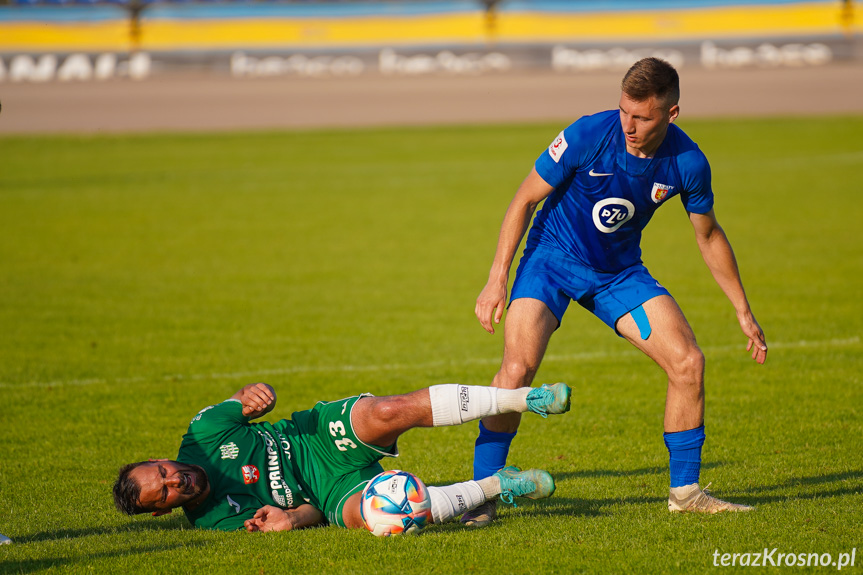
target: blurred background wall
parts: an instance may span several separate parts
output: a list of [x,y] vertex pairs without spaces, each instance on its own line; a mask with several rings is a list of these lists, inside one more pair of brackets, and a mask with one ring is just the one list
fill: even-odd
[[324,0],[283,1],[231,0],[0,0],[0,81],[22,82],[96,80],[117,77],[139,78],[194,70],[244,77],[277,76],[348,76],[364,74],[417,75],[441,72],[460,74],[497,73],[520,69],[576,71],[625,69],[631,62],[645,55],[659,55],[678,65],[696,65],[707,68],[817,66],[837,61],[857,61],[863,58],[859,34],[863,31],[863,3],[852,0],[652,0],[382,0],[378,1]]

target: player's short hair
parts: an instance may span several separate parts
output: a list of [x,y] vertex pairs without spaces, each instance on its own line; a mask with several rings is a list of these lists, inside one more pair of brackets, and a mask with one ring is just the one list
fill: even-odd
[[679,76],[675,68],[667,61],[654,57],[648,57],[638,61],[627,71],[621,83],[621,89],[630,98],[641,103],[653,96],[671,105],[676,105],[679,101],[680,94],[679,81]]
[[143,461],[126,465],[119,469],[118,477],[113,487],[113,491],[114,503],[118,510],[130,516],[143,513],[147,511],[141,507],[139,502],[141,487],[130,476],[130,472],[146,462]]

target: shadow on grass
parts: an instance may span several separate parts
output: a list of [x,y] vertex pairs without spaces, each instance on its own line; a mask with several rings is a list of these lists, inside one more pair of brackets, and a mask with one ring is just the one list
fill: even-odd
[[[800,500],[808,500],[861,494],[863,478],[863,470],[853,470],[847,472],[805,477],[796,477],[776,484],[730,490],[724,490],[735,502],[753,505]],[[636,496],[596,499],[584,499],[556,496],[547,501],[519,501],[520,513],[536,516],[598,517],[611,514],[605,508],[620,505],[665,505],[668,497],[664,494],[657,496]],[[118,526],[48,531],[14,538],[17,544],[95,536],[154,531],[170,531],[193,530],[183,516],[176,516],[162,519],[137,520]],[[614,470],[600,469],[555,473],[556,481],[575,478],[622,477],[667,474],[668,470],[664,465],[628,470]],[[11,572],[27,573],[80,560],[61,557],[5,563],[3,569],[9,568]],[[206,543],[187,542],[182,544],[143,547],[91,555],[90,559],[139,553],[156,552]],[[769,495],[773,491],[833,484],[846,481],[847,486],[819,490],[809,493]],[[443,525],[435,526],[432,532],[445,533],[474,529],[465,527],[456,520]],[[723,466],[726,462],[709,462],[702,466],[708,469]],[[504,526],[498,521],[483,529],[496,529]],[[450,484],[458,481],[444,481],[437,484]],[[714,492],[720,498],[725,497],[724,493]],[[757,492],[764,495],[748,495]]]
[[[518,519],[539,519],[551,517],[599,517],[611,515],[609,511],[602,508],[621,504],[628,505],[664,505],[668,499],[664,497],[636,496],[623,498],[591,499],[563,498],[555,496],[548,500],[540,501],[518,500]],[[440,533],[453,533],[461,531],[473,532],[478,529],[462,525],[457,519],[442,525],[434,525],[429,532]],[[482,531],[506,528],[509,516],[506,512],[513,508],[505,505],[503,509],[504,515],[489,525],[482,528]]]
[[[796,477],[780,483],[750,488],[735,486],[719,491],[713,490],[713,494],[721,499],[727,497],[734,502],[752,505],[799,500],[810,500],[859,494],[863,488],[863,470],[854,470],[848,472],[827,474],[818,476]],[[667,502],[667,496],[664,492],[655,496],[649,495],[638,495],[598,499],[581,499],[573,497],[561,497],[557,495],[546,501],[529,502],[525,500],[519,500],[519,507],[526,513],[549,516],[579,516],[584,517],[609,515],[608,507],[623,505],[655,505],[664,507]],[[596,469],[554,473],[557,482],[568,479],[606,477],[625,477],[668,474],[668,467],[655,466],[629,470],[618,470]],[[833,484],[845,481],[848,486],[820,489],[806,493],[780,494],[772,495],[768,492]],[[709,469],[723,466],[726,462],[706,462],[702,469]],[[439,527],[445,531],[452,531],[463,527],[457,524]]]
[[742,494],[738,496],[734,495],[734,502],[757,506],[761,504],[779,502],[786,502],[824,499],[849,495],[860,495],[861,491],[860,487],[855,488],[850,487],[846,488],[842,488],[803,494],[773,495],[766,495],[753,497]]
[[752,492],[762,492],[785,488],[818,485],[828,483],[832,483],[854,479],[863,480],[863,470],[854,470],[846,472],[840,473],[835,473],[818,476],[804,477],[797,477],[791,478],[780,484],[769,486],[761,486],[748,489]]
[[[669,471],[668,466],[655,466],[629,470],[615,470],[603,469],[581,470],[565,472],[556,472],[552,473],[556,481],[563,479],[580,478],[615,477],[619,477],[649,475],[659,475],[663,474],[667,475]],[[702,469],[711,469],[721,467],[728,463],[721,461],[702,462]]]
[[[630,470],[591,469],[561,472],[553,471],[549,470],[557,483],[565,479],[582,478],[615,477],[668,474],[668,466],[654,466]],[[429,485],[447,485],[459,482],[465,481],[465,478],[454,478],[437,480]],[[726,465],[726,462],[719,461],[717,462],[708,462],[702,464],[702,469],[710,469],[720,467]]]
[[[718,486],[710,491],[719,498],[730,497],[734,502],[752,505],[782,501],[805,500],[860,494],[863,480],[863,470],[852,471],[805,477],[797,477],[772,485],[765,485],[753,487],[737,486]],[[605,505],[618,504],[636,504],[664,502],[668,499],[664,495],[660,497],[627,497],[611,499],[591,500],[570,499],[576,515],[602,514],[591,511]],[[591,470],[555,473],[555,480],[612,476],[633,476],[669,473],[667,467],[650,467],[632,470]],[[805,488],[825,486],[846,481],[847,486],[811,490]],[[726,465],[726,462],[710,462],[703,464],[702,469],[709,469]],[[793,491],[794,487],[807,493],[779,494],[771,495],[770,492],[781,491]],[[568,500],[557,498],[553,500],[559,505]]]
[[51,531],[46,531],[14,538],[16,544],[79,538],[92,536],[166,530],[173,531],[193,529],[182,515],[163,519],[150,518],[150,520],[136,520],[124,525],[75,529],[63,529]]
[[[741,496],[741,502],[756,505],[765,503],[793,501],[798,500],[810,500],[843,496],[848,495],[860,495],[863,490],[863,470],[854,470],[846,472],[804,477],[795,477],[774,485],[765,485],[749,488]],[[841,482],[847,485],[833,488],[808,490],[817,486],[832,484]],[[786,491],[786,494],[768,495],[769,491]],[[750,496],[749,493],[755,493],[763,495]],[[800,493],[805,488],[808,492]]]
[[101,559],[124,556],[160,553],[180,548],[205,545],[205,542],[188,542],[184,543],[167,543],[163,545],[152,545],[107,551],[97,553],[68,556],[46,557],[35,559],[3,562],[3,573],[28,573],[75,564],[81,565],[88,564]]
[[[847,472],[794,478],[772,485],[752,487],[731,486],[721,491],[712,490],[714,496],[721,498],[727,497],[737,503],[753,505],[800,500],[811,500],[860,494],[863,489],[863,470],[853,470]],[[595,516],[608,514],[600,510],[604,506],[619,505],[666,504],[667,498],[663,493],[662,496],[639,496],[601,499],[553,498],[547,504],[556,508],[542,510],[547,515]],[[625,471],[597,470],[555,473],[555,479],[607,476],[631,476],[667,473],[667,467],[654,467]],[[826,487],[803,493],[778,494],[770,495],[772,491],[800,491],[817,486]],[[714,462],[702,466],[706,468],[717,467],[726,464],[722,462]],[[830,484],[845,482],[845,486],[830,487]],[[541,506],[545,502],[536,502]]]

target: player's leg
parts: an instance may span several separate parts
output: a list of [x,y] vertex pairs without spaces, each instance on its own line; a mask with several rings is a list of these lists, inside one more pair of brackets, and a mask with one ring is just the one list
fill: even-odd
[[[560,322],[545,303],[539,300],[530,298],[519,298],[511,302],[505,321],[504,349],[501,367],[492,380],[491,386],[504,389],[515,389],[530,386],[540,365],[550,339]],[[482,422],[487,429],[497,432],[510,433],[516,432],[520,423],[520,414],[512,413],[485,418]]]
[[[499,370],[493,378],[491,385],[501,389],[517,389],[530,386],[544,356],[549,340],[559,324],[558,319],[545,303],[536,299],[523,297],[511,301],[505,322],[503,359]],[[520,423],[521,415],[516,413],[485,418],[480,422],[474,455],[474,479],[478,480],[490,476],[505,466],[509,450]],[[492,500],[464,514],[461,521],[470,527],[483,527],[496,518],[496,502]]]
[[723,502],[707,495],[698,486],[700,475],[702,447],[705,439],[704,424],[704,356],[697,344],[694,333],[674,299],[667,295],[659,295],[649,300],[638,308],[620,318],[616,325],[618,332],[637,348],[654,360],[667,374],[668,382],[664,421],[664,439],[669,451],[671,488],[669,508],[674,511],[690,510],[713,513],[726,510],[747,511],[750,507]]
[[379,397],[368,396],[360,398],[353,407],[351,414],[351,425],[358,438],[364,443],[379,446],[391,446],[402,433],[416,427],[437,427],[455,425],[493,415],[531,411],[542,415],[563,413],[569,410],[571,390],[563,383],[540,388],[500,389],[483,386],[468,386],[456,384],[437,385],[403,395]]
[[[555,490],[554,480],[547,471],[535,469],[522,471],[515,467],[507,467],[489,477],[476,481],[472,480],[444,486],[428,486],[431,502],[432,517],[435,524],[443,523],[498,497],[510,503],[514,497],[523,497],[536,500],[551,496]],[[349,528],[359,528],[363,526],[360,510],[362,499],[362,492],[357,492],[347,499],[341,512],[343,524]]]
[[[294,413],[292,419],[273,424],[277,433],[290,428],[294,450],[307,450],[308,456],[297,460],[301,477],[316,477],[313,496],[321,503],[321,510],[331,524],[357,527],[362,523],[358,513],[359,494],[369,481],[383,470],[379,463],[382,457],[397,457],[396,440],[400,433],[417,426],[453,425],[498,413],[533,411],[542,415],[568,412],[571,390],[564,384],[526,389],[508,390],[477,386],[439,385],[398,396],[385,397],[357,396],[333,402],[321,402],[309,410]],[[555,487],[548,473],[514,471],[499,473],[496,495],[500,493],[537,498],[549,496]],[[482,499],[470,495],[477,495],[475,485],[458,487],[465,492],[439,492],[435,497],[440,503],[442,497],[465,497],[471,507],[485,501],[490,487],[481,487]],[[494,481],[487,482],[494,488]]]
[[[503,389],[517,389],[530,386],[541,362],[552,334],[558,327],[559,321],[546,304],[539,300],[530,298],[519,298],[511,302],[505,321],[503,358],[500,369],[492,379],[491,387]],[[484,418],[480,423],[480,434],[476,443],[474,465],[474,479],[480,479],[491,475],[506,465],[506,457],[521,420],[519,412]]]
[[358,491],[349,497],[346,501],[342,510],[342,520],[345,527],[351,529],[361,528],[364,526],[360,512],[362,499],[362,491]]
[[631,312],[621,317],[616,326],[618,332],[636,347],[656,362],[668,376],[668,385],[664,421],[664,431],[669,434],[702,426],[704,415],[704,357],[696,341],[694,333],[674,299],[666,295],[654,297],[642,305],[650,327],[650,337],[642,340],[642,332]]

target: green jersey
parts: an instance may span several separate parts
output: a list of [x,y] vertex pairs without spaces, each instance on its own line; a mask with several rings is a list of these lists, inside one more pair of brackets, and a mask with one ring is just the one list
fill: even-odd
[[210,492],[206,500],[192,511],[185,512],[193,526],[207,529],[230,530],[241,529],[245,520],[251,518],[258,509],[266,505],[290,508],[310,501],[309,497],[294,475],[292,464],[291,443],[285,429],[280,430],[268,422],[251,423],[242,413],[242,404],[235,399],[205,408],[195,416],[182,440],[177,462],[199,465],[204,469],[209,480]]
[[206,499],[195,509],[186,511],[186,515],[194,527],[222,530],[242,529],[245,520],[252,518],[257,510],[268,504],[287,509],[307,503],[319,509],[330,524],[344,526],[342,514],[345,503],[350,496],[362,490],[368,481],[383,470],[378,462],[383,457],[398,456],[397,446],[382,447],[366,444],[357,436],[351,419],[353,407],[361,395],[333,402],[319,402],[312,409],[293,413],[291,419],[284,419],[272,424],[268,422],[251,423],[242,413],[242,404],[234,399],[206,408],[195,416],[182,440],[177,461],[202,467],[207,475],[211,489]]

